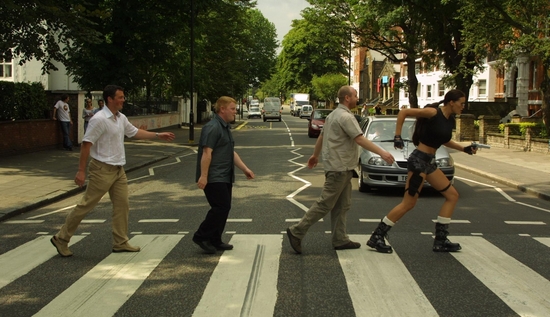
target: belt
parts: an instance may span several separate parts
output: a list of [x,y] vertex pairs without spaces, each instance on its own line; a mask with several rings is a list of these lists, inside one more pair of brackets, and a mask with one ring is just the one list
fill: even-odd
[[422,160],[431,164],[435,163],[435,155],[433,154],[429,154],[421,151],[417,149],[414,150],[413,154]]
[[117,168],[121,168],[124,166],[122,165],[114,165],[103,162],[96,159],[91,159],[98,163],[111,167]]

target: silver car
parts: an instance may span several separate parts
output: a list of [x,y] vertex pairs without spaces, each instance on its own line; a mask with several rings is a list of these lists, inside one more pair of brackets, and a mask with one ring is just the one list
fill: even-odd
[[[385,150],[392,154],[395,159],[394,164],[390,165],[383,160],[379,155],[359,147],[359,162],[355,171],[359,177],[359,191],[364,192],[369,192],[372,188],[385,187],[405,187],[407,178],[407,161],[409,156],[413,151],[416,148],[412,142],[412,135],[414,131],[414,125],[416,120],[413,118],[407,118],[404,123],[402,130],[402,136],[405,145],[403,149],[395,149],[393,139],[394,138],[397,116],[371,116],[364,119],[360,124],[364,136]],[[436,153],[436,163],[450,181],[453,182],[455,168],[453,160],[445,147],[441,146]],[[427,181],[423,186],[430,186]]]
[[257,106],[251,106],[248,112],[248,116],[247,114],[248,119],[255,118],[261,118],[262,116],[262,114],[259,107]]

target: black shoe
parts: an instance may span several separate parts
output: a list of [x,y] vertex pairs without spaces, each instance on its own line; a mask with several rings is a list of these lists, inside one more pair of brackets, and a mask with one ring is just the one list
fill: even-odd
[[210,242],[210,241],[205,240],[201,241],[197,240],[194,238],[193,237],[193,242],[199,246],[199,247],[205,251],[205,253],[211,254],[215,254],[216,253],[216,249]]
[[462,249],[461,248],[460,244],[449,241],[447,237],[449,233],[448,230],[449,224],[444,224],[436,223],[436,232],[433,247],[433,252],[456,252]]
[[233,249],[233,245],[225,243],[221,242],[223,243],[217,244],[213,244],[214,247],[218,250],[223,251],[227,250],[231,250]]
[[352,249],[356,249],[360,248],[361,244],[357,242],[349,241],[349,242],[345,244],[340,246],[334,247],[335,250],[341,250]]
[[289,239],[290,244],[293,249],[296,253],[301,254],[302,252],[301,243],[301,239],[300,239],[296,237],[291,233],[290,228],[287,228],[287,235]]
[[386,225],[382,220],[378,226],[372,234],[370,238],[366,244],[370,247],[376,249],[377,252],[384,253],[392,253],[393,251],[392,247],[388,245],[387,246],[385,242],[385,238],[388,232],[391,228],[391,226]]

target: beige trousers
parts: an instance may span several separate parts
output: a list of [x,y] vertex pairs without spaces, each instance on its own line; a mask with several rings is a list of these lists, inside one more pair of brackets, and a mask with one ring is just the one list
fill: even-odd
[[299,223],[290,227],[291,233],[298,238],[303,239],[309,228],[330,212],[331,214],[332,240],[332,245],[336,247],[347,244],[350,240],[346,231],[346,215],[351,206],[351,193],[352,187],[351,180],[353,175],[352,171],[340,172],[333,172],[329,171],[325,173],[325,181],[320,198],[314,203],[302,218]]
[[128,195],[128,182],[123,166],[114,166],[92,159],[89,164],[88,171],[88,177],[89,181],[87,186],[86,191],[79,204],[67,215],[65,223],[56,235],[63,242],[68,243],[83,219],[98,203],[105,193],[109,192],[110,198],[113,205],[112,223],[113,243],[113,247],[119,247],[125,244],[129,240],[127,235],[128,229],[129,202]]

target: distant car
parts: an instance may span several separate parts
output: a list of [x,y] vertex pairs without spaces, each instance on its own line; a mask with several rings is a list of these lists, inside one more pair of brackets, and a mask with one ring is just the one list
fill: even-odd
[[324,125],[326,117],[332,112],[332,109],[317,109],[313,111],[308,121],[308,136],[311,138],[318,137]]
[[276,120],[280,122],[281,120],[281,103],[279,98],[277,97],[268,97],[264,99],[263,110],[262,108],[263,121],[270,120]]
[[250,101],[250,106],[252,107],[254,106],[259,107],[260,105],[260,101],[258,99],[254,99]]
[[300,116],[301,111],[302,109],[302,105],[296,105],[293,113],[293,116],[297,117]]
[[[394,138],[397,116],[387,116],[370,116],[365,118],[360,124],[363,131],[363,135],[380,147],[392,154],[395,159],[395,163],[391,165],[387,164],[379,155],[359,147],[360,158],[357,167],[355,171],[359,177],[359,191],[364,192],[369,192],[372,188],[385,187],[405,187],[407,178],[407,161],[409,156],[416,148],[412,142],[412,135],[414,131],[414,125],[416,120],[413,118],[407,118],[404,123],[402,130],[402,137],[405,145],[403,149],[395,149],[393,139]],[[438,166],[449,180],[453,183],[455,169],[453,160],[445,147],[441,146],[436,152],[436,162]],[[431,185],[427,182],[425,182],[424,187]]]
[[300,115],[299,113],[300,118],[308,118],[310,117],[313,110],[313,107],[310,105],[303,105],[301,110]]
[[247,117],[248,119],[255,118],[261,118],[262,116],[262,114],[259,107],[257,106],[250,106]]

